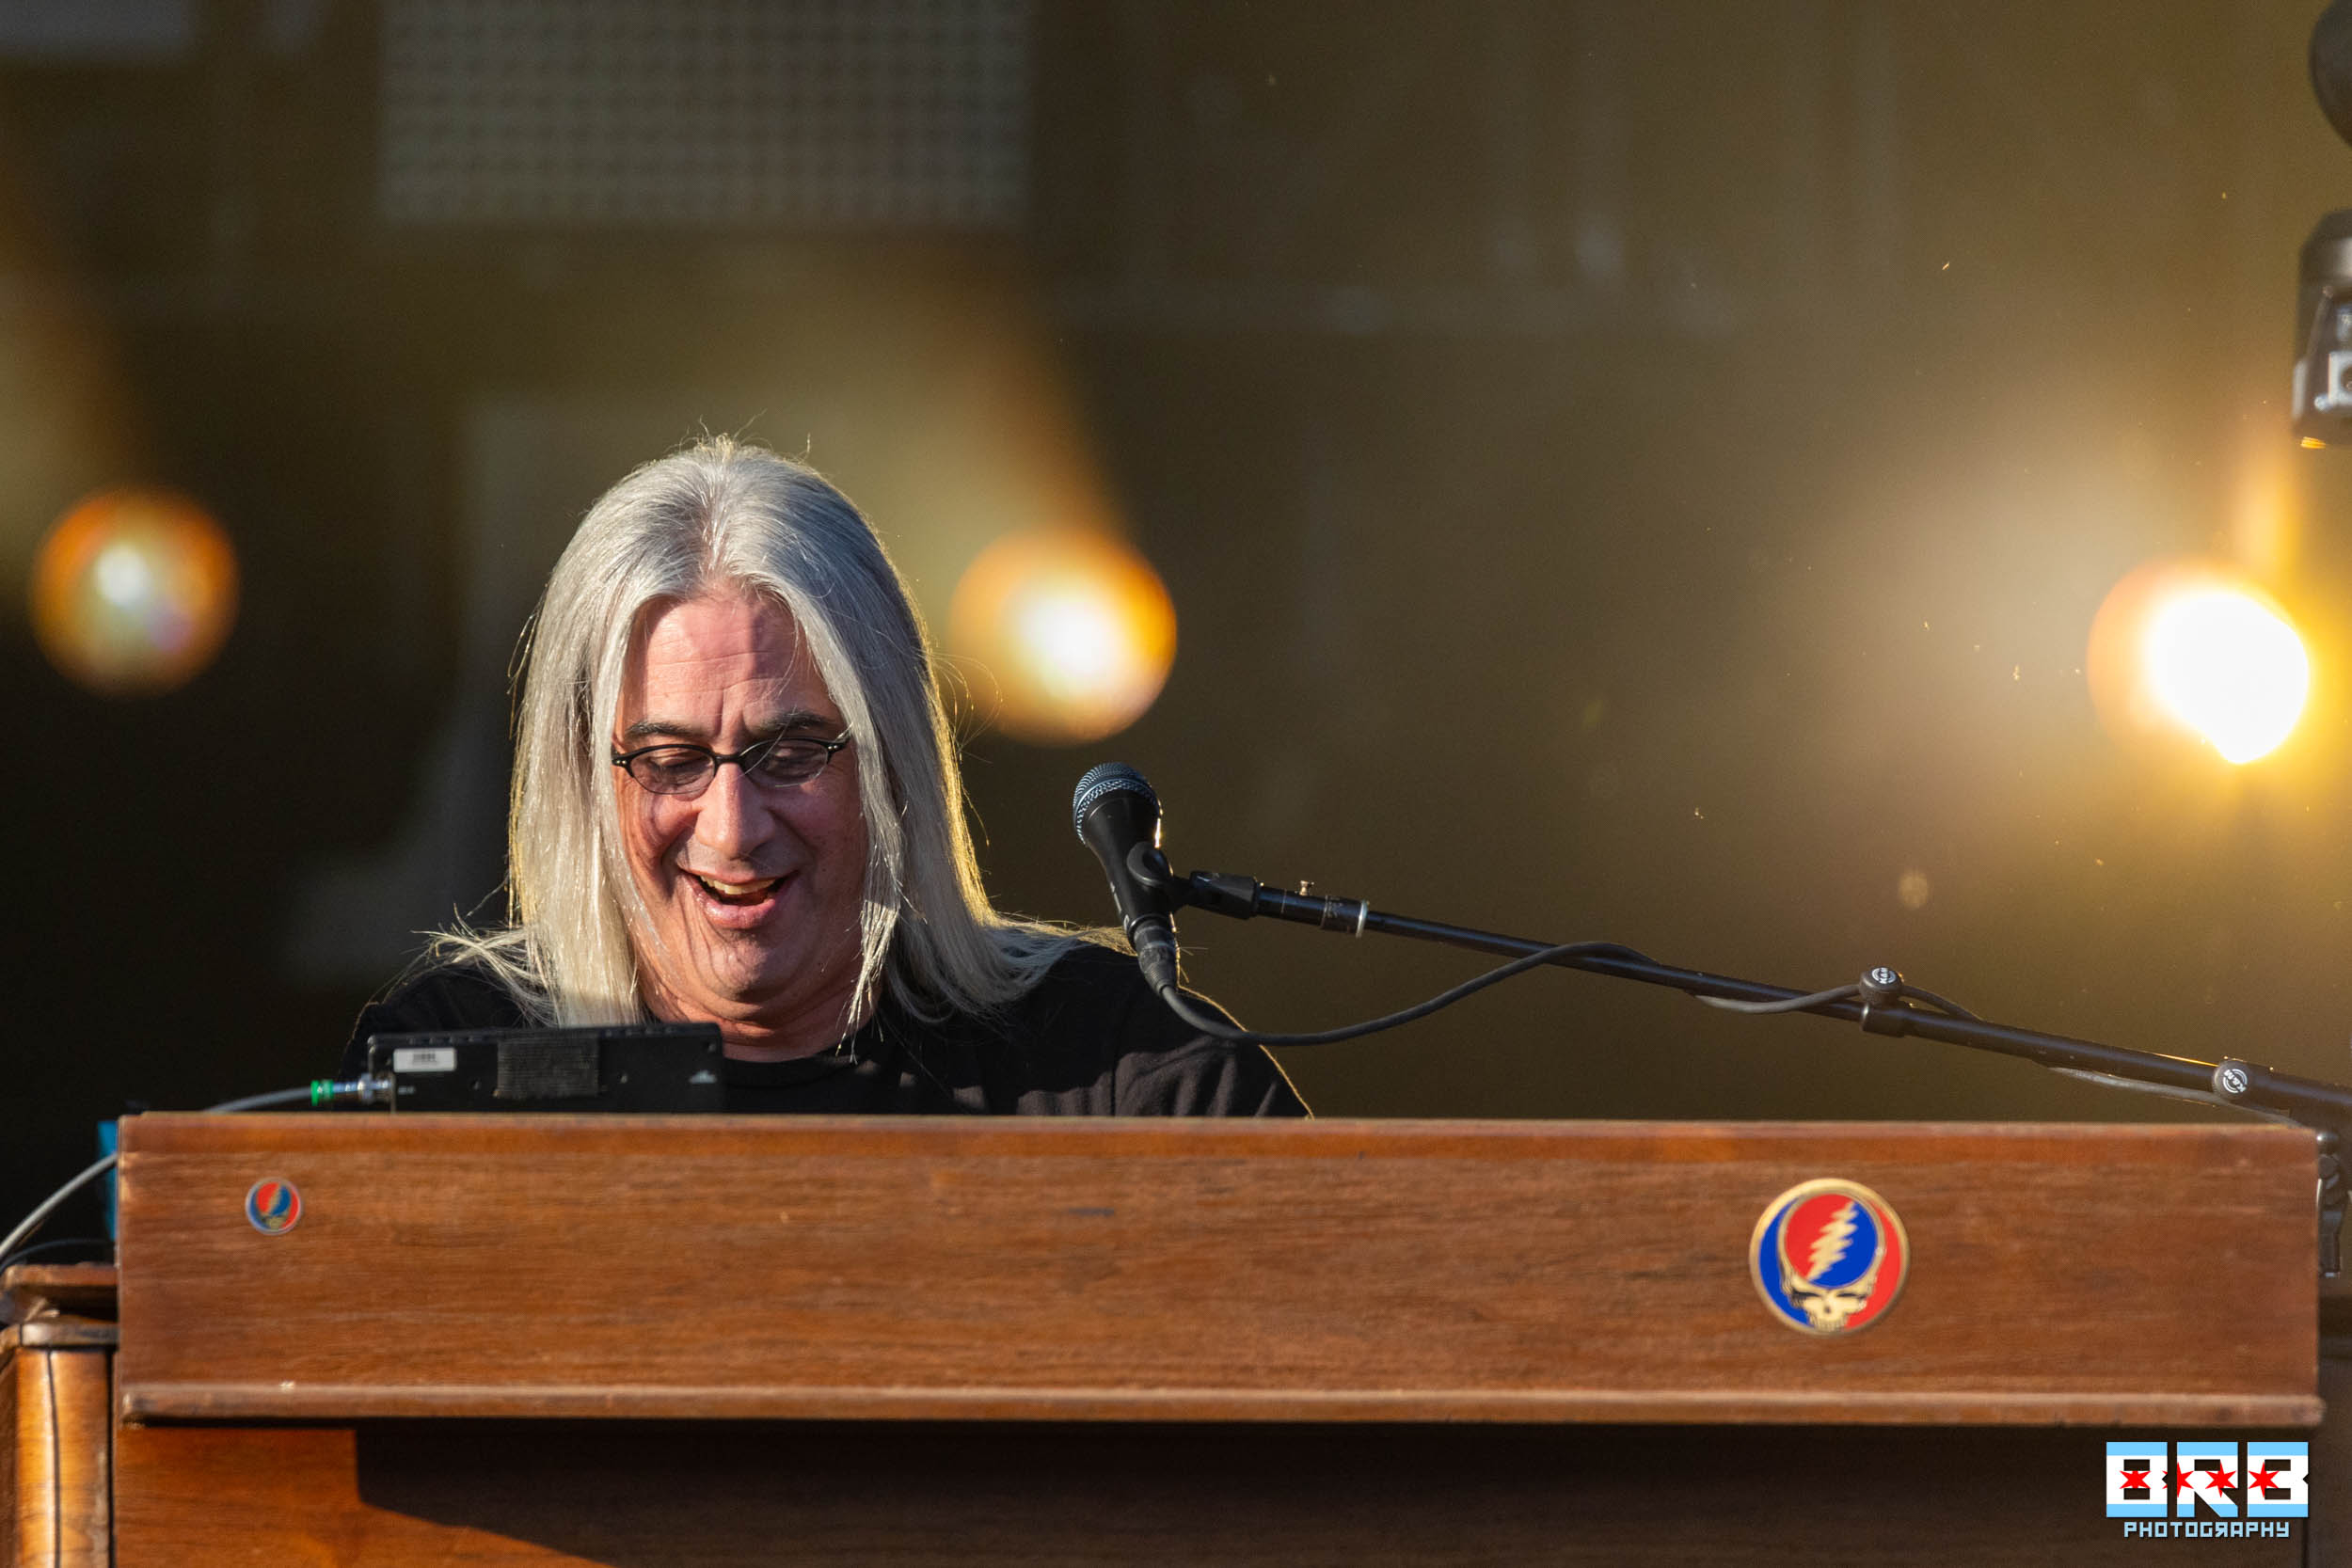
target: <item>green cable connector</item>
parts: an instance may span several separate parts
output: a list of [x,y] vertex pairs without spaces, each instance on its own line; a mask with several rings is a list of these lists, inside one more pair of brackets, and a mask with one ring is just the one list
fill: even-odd
[[310,1108],[326,1108],[353,1103],[368,1105],[389,1101],[393,1087],[393,1080],[389,1074],[345,1081],[326,1080],[312,1081],[308,1091]]

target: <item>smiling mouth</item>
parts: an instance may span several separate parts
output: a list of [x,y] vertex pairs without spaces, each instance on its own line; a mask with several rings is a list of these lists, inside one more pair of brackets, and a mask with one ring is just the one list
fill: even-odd
[[778,877],[741,882],[723,881],[688,871],[689,876],[713,899],[723,904],[738,906],[750,906],[763,902],[780,884],[785,878]]

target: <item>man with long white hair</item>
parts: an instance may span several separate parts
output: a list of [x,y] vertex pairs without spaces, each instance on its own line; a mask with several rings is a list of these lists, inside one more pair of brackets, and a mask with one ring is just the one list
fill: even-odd
[[928,635],[884,550],[850,500],[808,467],[720,438],[639,467],[595,503],[552,573],[533,624],[519,710],[509,835],[509,926],[443,933],[423,967],[362,1012],[342,1064],[355,1076],[374,1033],[645,1021],[713,1022],[723,1034],[730,1109],[1120,1115],[1305,1115],[1305,1106],[1262,1048],[1216,1043],[1182,1024],[1149,992],[1127,954],[993,909],[979,879]]

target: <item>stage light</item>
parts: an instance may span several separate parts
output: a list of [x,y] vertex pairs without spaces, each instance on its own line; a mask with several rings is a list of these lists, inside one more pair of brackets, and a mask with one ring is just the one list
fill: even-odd
[[67,677],[101,696],[153,695],[181,686],[209,663],[225,640],[235,616],[237,579],[234,553],[224,531],[200,507],[182,495],[157,489],[121,488],[99,493],[79,503],[56,523],[39,548],[32,578],[31,608],[35,635],[50,661]]
[[2161,703],[2181,723],[2205,737],[2226,760],[2243,765],[2271,752],[2289,736],[2301,712],[2310,684],[2309,663],[2298,636],[2285,619],[2242,590],[2216,587],[2189,593],[2160,602],[2151,618],[2143,645],[2150,684]]
[[962,574],[950,603],[948,651],[970,665],[970,687],[980,715],[1009,735],[1041,744],[1079,744],[1103,738],[1126,728],[1149,709],[1164,685],[1173,657],[1176,624],[1171,602],[1157,575],[1140,556],[1110,535],[1088,531],[1051,528],[1018,531],[989,545]]
[[2120,736],[2182,735],[2205,743],[2233,766],[2249,763],[2277,749],[2294,730],[2309,693],[2312,669],[2301,641],[2285,612],[2257,586],[2231,569],[2209,562],[2160,562],[2134,572],[2111,591],[2093,626],[2088,673],[2102,715]]

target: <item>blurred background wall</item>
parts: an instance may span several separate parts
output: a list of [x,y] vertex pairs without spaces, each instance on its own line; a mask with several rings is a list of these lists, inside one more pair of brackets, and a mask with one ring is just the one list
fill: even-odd
[[[0,679],[8,699],[8,1012],[0,1039],[0,1209],[13,1214],[86,1160],[93,1123],[133,1102],[183,1108],[327,1072],[358,1006],[457,911],[497,912],[510,657],[540,580],[585,505],[630,467],[702,432],[735,432],[815,462],[869,511],[938,626],[972,560],[1008,531],[1076,525],[1122,535],[1165,579],[1179,627],[1166,689],[1129,729],[1088,745],[1034,744],[986,723],[988,671],[958,666],[989,878],[1008,907],[1090,924],[1109,902],[1067,818],[1076,775],[1115,755],[1160,786],[1175,861],[1370,896],[1379,907],[1552,938],[1607,938],[1701,968],[1813,987],[1881,961],[1997,1018],[2136,1046],[2352,1078],[2352,456],[2296,449],[2286,420],[2296,245],[2321,211],[2352,203],[2352,158],[2313,106],[2302,60],[2316,2],[1511,0],[1312,6],[1073,0],[213,0],[0,3]],[[1803,1020],[1729,1020],[1667,992],[1546,974],[1389,1037],[1286,1058],[1317,1109],[1341,1116],[2133,1117],[2168,1112],[2011,1063]],[[2103,724],[2084,675],[2091,617],[2126,573],[2182,553],[2233,562],[2297,620],[2313,660],[2311,704],[2288,745],[2246,768]],[[121,483],[169,486],[217,518],[241,569],[234,626],[211,665],[167,693],[97,696],[43,657],[25,607],[40,542],[81,497]],[[1470,957],[1191,916],[1183,922],[1194,981],[1262,1028],[1314,1028],[1401,1006],[1477,969]]]

